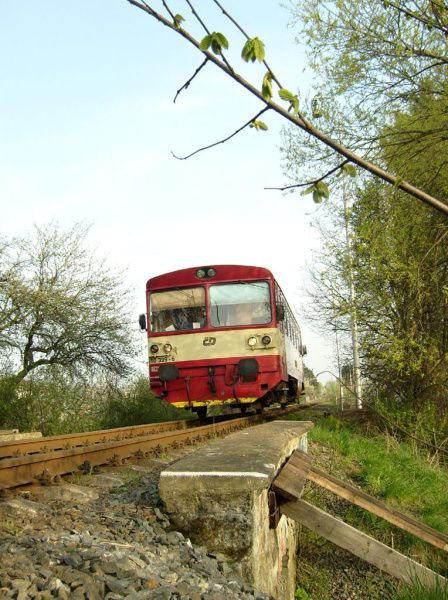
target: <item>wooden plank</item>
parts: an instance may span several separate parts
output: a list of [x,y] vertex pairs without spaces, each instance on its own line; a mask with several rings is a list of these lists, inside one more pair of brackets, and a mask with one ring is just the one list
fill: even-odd
[[305,465],[304,468],[298,468],[288,463],[287,463],[274,480],[271,487],[277,493],[289,500],[294,500],[301,497],[309,470],[309,466]]
[[388,506],[382,502],[349,484],[342,481],[328,474],[312,465],[308,473],[308,479],[343,498],[355,504],[384,519],[402,529],[422,539],[436,547],[448,552],[448,537],[442,533],[435,530],[428,526],[417,521],[395,509]]
[[[296,450],[292,455],[283,469],[274,481],[275,491],[290,500],[301,497],[304,485],[302,472],[306,472],[309,480],[353,503],[386,520],[396,526],[414,535],[438,548],[448,552],[448,536],[420,522],[389,506],[359,489],[328,474],[311,464],[311,458],[304,452]],[[296,476],[298,481],[293,481]]]
[[297,500],[282,504],[279,511],[288,517],[297,521],[312,531],[399,579],[410,584],[415,583],[417,578],[423,585],[431,587],[437,584],[448,585],[448,580],[391,548],[303,500]]
[[308,454],[300,450],[295,450],[290,457],[287,464],[293,464],[294,466],[301,467],[305,465],[311,465],[312,461],[312,457]]

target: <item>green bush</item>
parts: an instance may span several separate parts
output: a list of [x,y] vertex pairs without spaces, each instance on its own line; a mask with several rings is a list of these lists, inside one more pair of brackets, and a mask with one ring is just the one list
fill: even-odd
[[12,377],[3,377],[0,381],[0,428],[10,429],[17,428],[22,432],[27,431],[41,431],[45,436],[90,430],[95,428],[97,424],[96,408],[88,388],[82,382],[67,380],[56,370],[49,370],[45,372],[45,377],[32,377],[19,383]]
[[22,432],[29,431],[41,431],[44,436],[127,426],[164,421],[187,419],[195,417],[191,412],[177,409],[150,393],[148,379],[141,377],[132,382],[120,383],[109,381],[96,381],[93,385],[81,380],[69,379],[57,369],[48,369],[38,377],[30,378],[18,384],[14,378],[6,376],[0,378],[0,429],[18,429]]
[[147,378],[141,378],[128,388],[124,390],[120,389],[115,390],[110,396],[106,402],[101,421],[102,428],[110,428],[184,419],[194,418],[196,416],[187,410],[179,410],[153,395],[150,391]]

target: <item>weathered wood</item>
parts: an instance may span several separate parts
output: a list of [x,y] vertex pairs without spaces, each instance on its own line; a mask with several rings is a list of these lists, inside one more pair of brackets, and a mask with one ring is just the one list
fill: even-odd
[[442,533],[437,531],[426,525],[417,521],[395,509],[388,506],[379,500],[352,486],[328,474],[312,465],[308,473],[308,479],[316,483],[322,487],[384,519],[402,529],[422,539],[440,549],[448,552],[448,537]]
[[303,489],[305,485],[308,473],[310,469],[310,464],[303,463],[299,469],[288,461],[272,483],[272,489],[278,494],[289,500],[294,500],[302,495]]
[[280,509],[281,513],[297,521],[315,533],[345,549],[382,570],[407,583],[414,583],[417,579],[426,586],[433,586],[437,584],[448,585],[448,580],[384,544],[303,500],[297,500],[281,504]]
[[311,464],[312,462],[312,457],[308,454],[304,452],[301,450],[295,450],[290,457],[287,464],[293,464],[298,467],[300,466],[300,467],[306,464]]
[[[448,552],[448,536],[436,530],[389,506],[355,487],[332,476],[311,464],[311,458],[305,453],[297,449],[292,455],[274,482],[276,492],[291,500],[295,498],[300,498],[304,485],[302,472],[306,472],[309,480],[314,482],[322,487],[384,519],[396,526],[414,535],[440,549]],[[301,493],[294,494],[295,488]],[[291,480],[297,476],[297,482]]]

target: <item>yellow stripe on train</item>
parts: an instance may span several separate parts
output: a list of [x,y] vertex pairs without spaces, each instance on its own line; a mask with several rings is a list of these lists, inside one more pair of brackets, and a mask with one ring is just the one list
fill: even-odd
[[[235,403],[235,399],[231,398],[223,400],[214,399],[199,401],[192,400],[190,404],[188,401],[180,402],[176,402],[170,403],[174,406],[178,408],[185,408],[193,406],[193,407],[206,406],[229,404]],[[259,399],[255,397],[238,397],[238,403],[252,403]]]

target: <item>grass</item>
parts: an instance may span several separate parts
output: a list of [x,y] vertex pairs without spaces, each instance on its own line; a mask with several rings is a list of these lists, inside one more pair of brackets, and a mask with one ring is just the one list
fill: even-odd
[[[323,417],[311,411],[305,411],[297,415],[290,415],[290,419],[313,420],[316,426],[309,432],[310,454],[316,456],[315,464],[336,477],[350,480],[370,494],[444,533],[448,533],[448,472],[446,468],[431,464],[423,453],[419,455],[410,444],[400,443],[391,436],[366,431],[362,424],[341,420],[334,416]],[[433,569],[446,577],[448,573],[446,555],[413,536],[360,508],[341,500],[317,486],[307,484],[305,498],[324,509],[336,514],[345,521]],[[391,600],[448,600],[448,591],[439,586],[430,591],[417,583],[410,587],[398,584],[384,596]],[[301,584],[314,600],[327,597],[322,590],[324,581],[317,588],[311,555],[332,546],[320,538],[322,544],[319,550],[319,538],[311,536],[306,532],[305,541],[313,546],[310,556],[306,558],[312,563],[301,569]]]
[[448,533],[448,471],[442,467],[430,465],[424,456],[416,455],[412,447],[404,443],[399,443],[389,436],[379,435],[370,437],[354,430],[350,424],[346,424],[333,417],[319,419],[317,425],[309,432],[309,441],[325,445],[336,451],[351,463],[351,477],[369,493],[399,508],[410,511],[428,525],[444,533]]
[[448,587],[441,584],[436,584],[436,586],[432,588],[425,587],[423,584],[417,581],[411,586],[407,586],[400,589],[393,596],[392,600],[448,600]]

